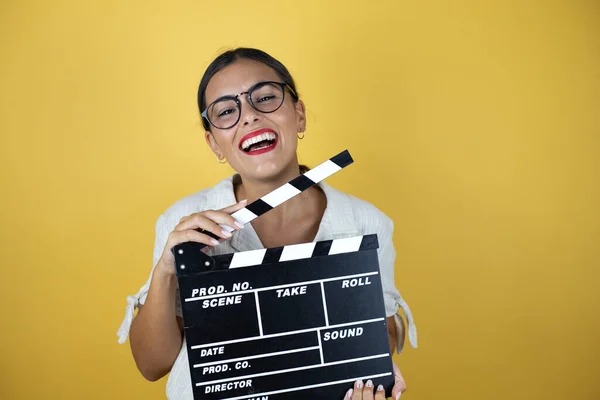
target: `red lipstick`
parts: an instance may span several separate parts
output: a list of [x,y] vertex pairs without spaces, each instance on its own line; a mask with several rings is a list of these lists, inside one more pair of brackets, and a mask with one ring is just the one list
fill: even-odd
[[[262,128],[251,132],[243,136],[239,141],[238,148],[246,154],[249,155],[256,155],[263,154],[272,150],[277,146],[278,141],[278,137],[277,133],[273,130],[268,128]],[[260,142],[248,143],[246,142],[261,135],[263,135],[265,139]],[[257,149],[255,145],[258,143],[262,143]]]

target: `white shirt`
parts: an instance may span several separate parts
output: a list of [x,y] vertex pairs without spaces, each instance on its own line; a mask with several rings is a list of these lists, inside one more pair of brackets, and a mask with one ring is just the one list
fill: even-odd
[[[398,333],[403,323],[398,311],[398,307],[402,308],[408,323],[408,338],[413,347],[417,348],[417,331],[409,308],[394,285],[394,272],[395,250],[392,242],[393,222],[385,214],[369,203],[339,191],[322,182],[318,184],[326,196],[327,205],[314,241],[321,241],[377,233],[379,246],[378,252],[386,315],[395,317]],[[236,203],[232,176],[223,180],[213,187],[203,190],[179,200],[164,212],[157,220],[153,262],[155,267],[163,252],[169,234],[184,216],[210,209],[217,210]],[[168,399],[193,399],[186,343],[184,338],[183,345],[170,373],[165,391]],[[210,249],[208,255],[218,255],[264,248],[258,236],[249,223],[230,239]],[[145,303],[152,277],[153,268],[147,281],[135,295],[127,297],[126,315],[118,331],[119,344],[126,341],[136,308]],[[182,316],[179,293],[176,293],[175,306],[177,315]],[[397,337],[397,351],[401,352],[404,341],[404,337]]]

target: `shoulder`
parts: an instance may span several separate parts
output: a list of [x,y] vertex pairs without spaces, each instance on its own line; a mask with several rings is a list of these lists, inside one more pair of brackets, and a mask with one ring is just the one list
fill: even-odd
[[175,226],[185,216],[206,210],[223,208],[232,204],[236,201],[233,192],[232,176],[217,183],[215,186],[201,190],[180,199],[175,202],[162,213],[158,219],[157,224],[161,224],[169,229]]
[[382,211],[370,202],[341,191],[325,184],[321,187],[326,193],[328,201],[328,208],[330,208],[332,213],[332,218],[334,223],[344,220],[352,224],[359,234],[364,234],[375,233],[391,235],[393,228],[393,221]]

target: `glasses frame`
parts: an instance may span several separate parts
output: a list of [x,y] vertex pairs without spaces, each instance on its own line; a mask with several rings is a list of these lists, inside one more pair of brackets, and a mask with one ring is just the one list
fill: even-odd
[[[254,110],[266,114],[275,112],[282,106],[285,100],[286,87],[294,97],[298,97],[295,92],[286,82],[268,81],[260,81],[247,90],[249,91],[241,92],[234,96],[232,95],[223,96],[210,103],[201,114],[201,117],[205,118],[209,123],[212,126],[217,129],[224,130],[234,127],[240,120],[242,112],[239,97],[244,94],[246,95],[246,100]],[[264,111],[257,109],[252,100],[251,95],[256,88],[263,86],[267,84],[271,84],[280,86],[283,94],[281,104],[275,109],[271,111]],[[216,126],[210,119],[208,116],[208,109],[214,104],[224,100],[231,100],[235,101],[238,111],[238,116],[235,122],[231,126],[224,128]]]

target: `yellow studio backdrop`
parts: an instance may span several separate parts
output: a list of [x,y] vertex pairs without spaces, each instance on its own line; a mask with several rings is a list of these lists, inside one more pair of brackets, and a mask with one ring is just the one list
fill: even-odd
[[267,50],[290,68],[308,109],[308,131],[298,150],[302,162],[312,166],[347,148],[355,158],[355,164],[327,182],[374,204],[395,220],[396,283],[415,314],[420,346],[395,357],[408,383],[407,399],[599,399],[597,368],[600,351],[599,291],[600,249],[600,39],[597,1],[299,1],[215,2],[192,1],[2,1],[0,5],[0,142],[2,279],[0,285],[2,319],[0,399],[161,399],[167,382],[147,383],[136,370],[128,344],[118,346],[116,332],[124,315],[127,295],[135,293],[151,271],[155,218],[177,199],[212,185],[233,172],[218,164],[205,143],[195,102],[197,85],[208,63],[224,48],[250,45]]

